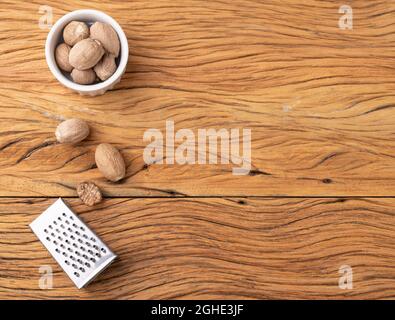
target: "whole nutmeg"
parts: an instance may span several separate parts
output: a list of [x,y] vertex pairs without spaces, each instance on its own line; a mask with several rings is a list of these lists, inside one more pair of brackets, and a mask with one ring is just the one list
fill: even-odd
[[90,28],[90,37],[93,39],[100,41],[100,42],[108,53],[110,53],[117,57],[119,56],[120,47],[120,43],[116,31],[108,24],[100,22],[95,22]]
[[95,66],[100,60],[105,52],[100,42],[88,38],[78,42],[70,51],[69,57],[69,61],[72,66],[76,69],[81,70],[86,70],[91,68]]
[[94,83],[96,80],[96,76],[95,72],[91,69],[83,70],[73,69],[73,70],[71,73],[71,77],[75,83],[81,84],[84,85],[88,85]]
[[97,146],[95,154],[95,158],[96,164],[99,170],[103,175],[105,177],[109,180],[115,182],[120,180],[125,177],[126,172],[125,163],[123,158],[119,151],[113,146],[107,143],[103,143]]
[[97,76],[103,81],[104,81],[111,77],[115,72],[117,68],[115,60],[115,57],[111,54],[106,53],[100,61],[94,68],[94,70]]
[[55,57],[58,67],[62,70],[67,72],[71,72],[73,68],[70,64],[69,61],[69,53],[71,49],[67,44],[63,43],[62,43],[57,46],[57,47],[55,51]]
[[78,143],[85,139],[89,134],[90,130],[88,125],[84,120],[73,118],[75,119],[70,119],[62,122],[58,126],[55,132],[56,137],[58,142],[63,143],[68,143],[73,144]]
[[77,187],[77,193],[79,197],[83,203],[89,206],[92,206],[96,204],[101,202],[102,198],[102,195],[100,189],[92,182],[81,182]]
[[87,25],[83,22],[77,21],[72,21],[65,27],[63,33],[64,42],[70,46],[73,46],[78,42],[89,37],[89,29]]

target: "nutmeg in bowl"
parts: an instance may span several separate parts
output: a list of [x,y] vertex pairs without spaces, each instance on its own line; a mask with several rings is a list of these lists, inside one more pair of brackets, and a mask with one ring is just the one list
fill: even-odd
[[66,87],[83,95],[87,95],[94,96],[103,94],[108,90],[112,89],[120,80],[126,69],[129,53],[129,49],[127,39],[122,29],[116,21],[105,13],[95,10],[78,10],[67,14],[58,20],[51,29],[48,35],[45,48],[46,58],[47,63],[51,71],[58,81]]

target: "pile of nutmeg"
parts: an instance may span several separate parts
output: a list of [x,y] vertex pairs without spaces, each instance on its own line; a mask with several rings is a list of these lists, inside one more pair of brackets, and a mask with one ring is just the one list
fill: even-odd
[[70,73],[71,79],[76,83],[84,85],[88,85],[100,81],[104,81],[111,77],[115,72],[117,68],[116,59],[119,55],[120,49],[120,43],[116,31],[108,24],[100,22],[93,23],[89,28],[86,23],[79,21],[72,21],[64,28],[63,33],[64,43],[59,44],[55,50],[55,57],[58,67],[65,72]]
[[[97,167],[104,177],[113,182],[116,182],[124,178],[126,173],[126,168],[124,160],[120,152],[113,146],[107,143],[102,143],[97,146],[95,153],[95,160]],[[55,132],[56,138],[59,143],[76,144],[87,138],[90,132],[90,128],[86,122],[80,119],[69,119],[59,124]],[[82,202],[89,206],[92,206],[98,203],[102,200],[102,195],[98,187],[92,181],[84,181],[77,186],[77,192]]]

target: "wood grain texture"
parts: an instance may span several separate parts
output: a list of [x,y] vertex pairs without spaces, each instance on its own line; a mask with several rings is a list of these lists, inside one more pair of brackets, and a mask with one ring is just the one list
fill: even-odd
[[[23,298],[149,299],[180,298],[204,299],[285,298],[318,299],[395,298],[395,219],[395,126],[394,122],[395,90],[395,25],[392,19],[395,1],[372,1],[264,0],[204,1],[200,0],[68,1],[0,1],[0,299]],[[38,25],[40,5],[52,6],[55,20],[74,9],[91,8],[107,12],[121,24],[129,40],[130,56],[126,74],[114,90],[98,98],[82,97],[61,86],[52,76],[45,62],[44,45],[48,30],[41,30]],[[88,288],[78,291],[31,232],[28,224],[59,196],[68,197],[73,208],[121,258]],[[232,176],[232,165],[145,165],[142,157],[144,148],[143,133],[150,128],[165,130],[165,120],[174,120],[176,129],[212,129],[250,128],[252,132],[252,172],[246,176]],[[127,177],[121,183],[110,183],[100,175],[94,161],[95,146],[104,142],[114,143],[121,151],[127,163]],[[61,120],[74,117],[89,121],[92,133],[86,141],[73,147],[55,143],[54,130]],[[76,198],[75,185],[84,180],[93,180],[108,198],[97,207],[88,209]],[[338,29],[339,5],[351,4],[354,12],[354,30]],[[351,291],[338,289],[339,269],[343,264],[353,267],[354,287]],[[54,266],[54,290],[39,290],[40,265]]]
[[[394,46],[395,30],[391,14],[395,9],[393,1],[351,1],[354,12],[354,30],[339,30],[338,25],[340,4],[335,1],[246,1],[145,1],[44,1],[54,8],[54,19],[77,8],[95,8],[106,12],[118,20],[127,34],[131,51],[127,72],[115,90],[101,97],[81,97],[62,87],[52,76],[45,62],[44,45],[47,31],[38,28],[39,8],[43,1],[2,1],[0,9],[0,64],[2,79],[0,83],[0,194],[4,196],[75,196],[75,186],[80,180],[93,179],[102,187],[107,196],[172,196],[176,195],[257,196],[297,195],[340,196],[347,195],[370,196],[394,195],[395,181],[395,127],[393,119],[395,100]],[[144,147],[143,134],[147,128],[157,128],[163,130],[167,119],[175,120],[176,129],[221,128],[252,128],[252,173],[248,176],[232,176],[231,165],[159,165],[145,166],[142,159]],[[99,142],[112,142],[122,150],[128,165],[127,179],[123,183],[111,184],[102,179],[94,165],[93,150]],[[93,133],[87,141],[75,148],[55,144],[53,132],[60,120],[77,116],[90,122]]]
[[[55,199],[0,199],[0,298],[84,298],[145,299],[150,298],[233,299],[300,298],[321,299],[344,298],[395,298],[394,236],[395,226],[394,217],[395,199],[262,199],[234,198],[230,199],[116,199],[108,200],[95,209],[88,209],[76,200],[69,201],[73,208],[104,240],[121,258],[86,289],[78,291],[30,231],[28,224],[42,211]],[[40,276],[38,268],[42,265],[49,265],[54,267],[54,290],[39,290],[38,283]],[[339,275],[338,270],[343,264],[353,267],[353,290],[342,290],[338,288]]]

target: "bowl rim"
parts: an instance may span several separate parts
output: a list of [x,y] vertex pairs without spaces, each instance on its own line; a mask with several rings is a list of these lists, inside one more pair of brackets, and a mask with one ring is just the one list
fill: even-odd
[[[113,84],[121,77],[125,70],[128,61],[129,51],[128,42],[125,34],[121,26],[112,17],[101,11],[92,9],[80,9],[67,13],[59,19],[56,22],[52,27],[47,36],[45,47],[45,54],[47,63],[52,73],[59,82],[70,89],[87,93],[105,89]],[[81,15],[88,15],[104,17],[111,22],[112,27],[114,28],[118,35],[121,47],[121,57],[116,72],[108,79],[102,82],[90,85],[84,85],[78,84],[70,80],[64,75],[57,65],[55,58],[55,50],[51,50],[51,43],[58,40],[54,38],[55,33],[61,28],[64,28],[65,24],[73,20],[75,17]],[[56,49],[56,43],[54,47]]]

